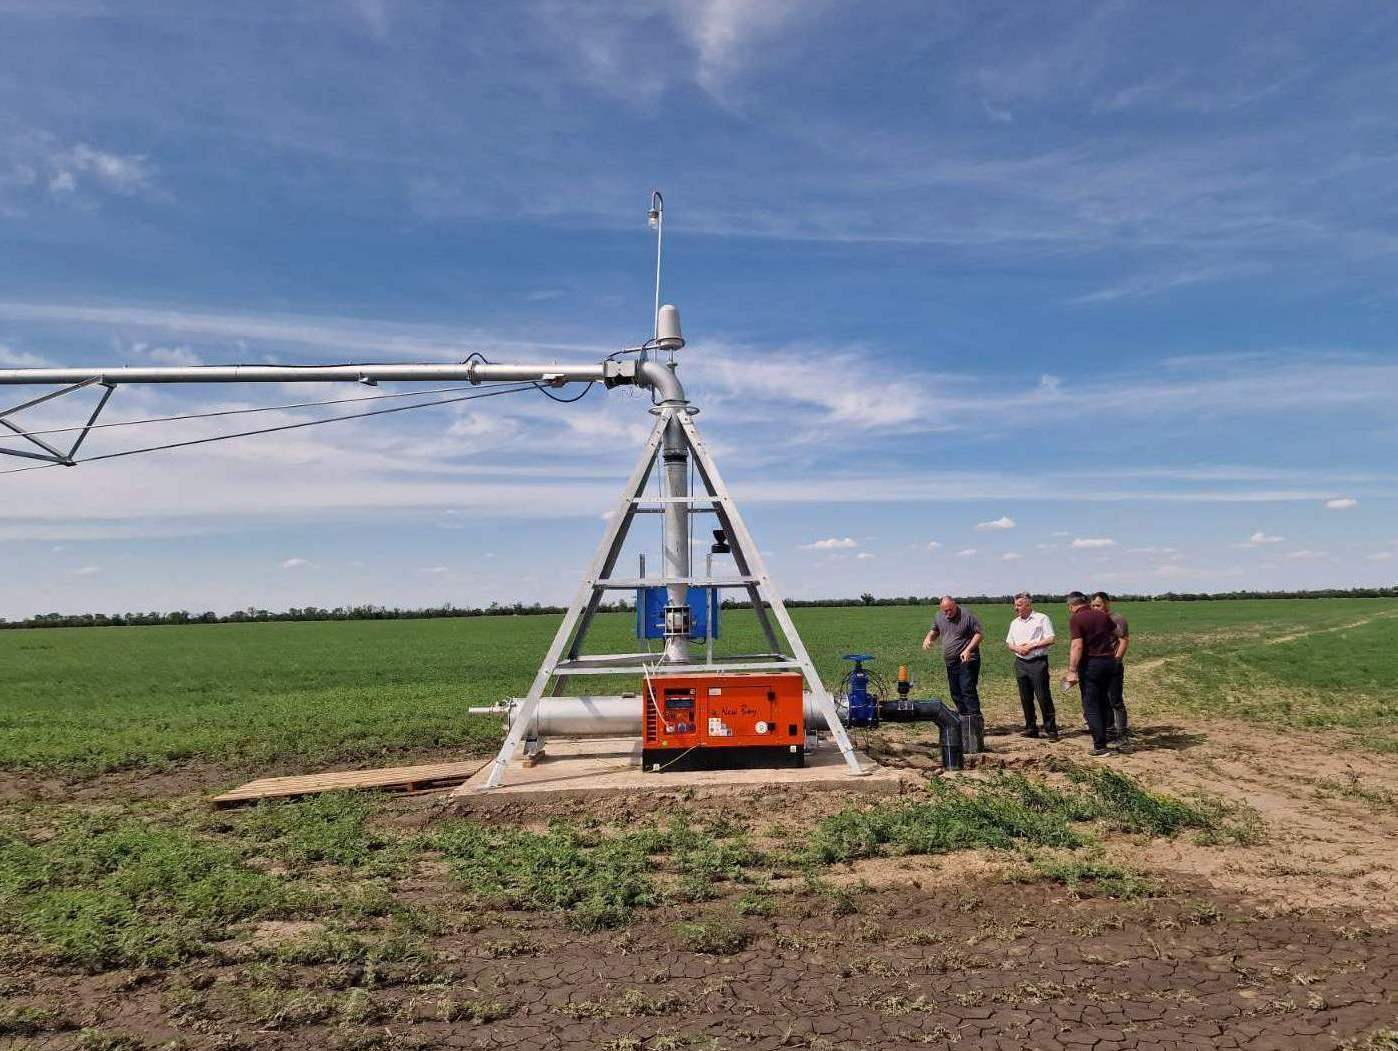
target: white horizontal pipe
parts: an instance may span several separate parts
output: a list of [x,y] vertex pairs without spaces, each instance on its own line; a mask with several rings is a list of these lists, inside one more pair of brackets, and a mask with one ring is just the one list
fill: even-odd
[[94,366],[74,368],[36,368],[0,369],[0,385],[75,384],[95,380],[110,384],[143,383],[175,384],[276,382],[280,383],[385,381],[416,382],[466,381],[475,384],[486,382],[536,382],[559,384],[609,381],[614,384],[633,384],[653,389],[661,402],[684,403],[685,393],[672,366],[650,361],[607,361],[595,364],[570,365],[530,363],[382,364],[307,366],[263,365],[142,367],[138,366]]
[[378,364],[314,366],[258,365],[153,367],[105,366],[51,369],[0,369],[0,385],[72,384],[95,378],[110,383],[356,382],[364,380],[413,382],[467,381],[472,383],[510,381],[567,383],[601,381],[605,378],[606,364],[578,365],[540,364],[489,364],[473,362],[461,364]]
[[[529,738],[544,737],[639,736],[642,731],[643,699],[639,694],[607,695],[545,697],[540,699],[533,722],[524,735]],[[826,718],[815,703],[813,695],[808,692],[804,694],[805,723],[807,731],[820,732],[828,730]],[[471,709],[475,714],[504,714],[507,727],[522,705],[522,699],[514,699],[503,707]]]

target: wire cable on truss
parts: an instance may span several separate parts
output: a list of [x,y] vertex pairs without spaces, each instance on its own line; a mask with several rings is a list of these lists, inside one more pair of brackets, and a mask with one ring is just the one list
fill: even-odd
[[[504,386],[457,397],[336,416],[228,434],[188,440],[85,457],[72,462],[79,464],[210,443],[244,437],[288,431],[341,421],[379,416],[422,408],[438,406],[505,394],[518,393],[534,389],[535,385],[531,384]],[[0,475],[70,465],[58,463],[47,463],[29,467],[0,471]]]
[[[550,392],[546,384],[536,382],[531,385],[551,400],[563,404],[570,404],[579,401],[590,392],[596,381],[589,381],[581,392],[572,397],[560,397]],[[461,364],[467,364],[474,360],[487,365],[496,364],[477,351],[470,354]],[[617,355],[629,351],[618,351],[608,356],[607,360],[614,360]]]
[[478,385],[461,385],[406,392],[314,401],[248,408],[211,411],[207,412],[95,424],[89,428],[74,426],[16,433],[12,437],[31,437],[91,430],[115,428],[170,422],[177,422],[219,417],[373,401],[404,398],[477,389]]

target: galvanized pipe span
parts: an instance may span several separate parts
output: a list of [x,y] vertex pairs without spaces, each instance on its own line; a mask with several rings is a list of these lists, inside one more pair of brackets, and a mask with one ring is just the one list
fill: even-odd
[[623,362],[611,360],[587,365],[535,364],[490,364],[479,362],[432,364],[356,364],[324,366],[255,365],[146,367],[140,366],[100,366],[69,368],[28,368],[0,369],[0,385],[64,385],[96,380],[111,384],[362,382],[426,382],[465,381],[475,384],[489,382],[534,382],[550,384],[601,382],[617,385],[633,384],[653,389],[661,402],[685,403],[684,390],[672,366],[653,361]]

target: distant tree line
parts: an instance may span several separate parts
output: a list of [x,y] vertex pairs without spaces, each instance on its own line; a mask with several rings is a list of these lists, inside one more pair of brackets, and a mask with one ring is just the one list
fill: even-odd
[[[308,606],[279,611],[251,608],[221,615],[209,610],[197,614],[189,611],[62,614],[55,611],[12,622],[0,617],[0,629],[105,627],[315,621],[408,620],[513,615],[557,615],[566,612],[566,606],[518,603],[492,603],[484,607],[443,606],[414,609],[368,605],[329,608]],[[1398,598],[1398,586],[1385,588],[1365,588],[1273,591],[1173,592],[1150,595],[1114,593],[1114,598],[1125,602],[1257,599]],[[861,606],[935,606],[941,596],[877,597],[867,592],[857,597],[786,601],[788,607],[813,608]],[[958,596],[959,601],[970,604],[1010,603],[1011,594]],[[600,604],[600,612],[631,612],[635,608],[629,600]],[[1035,600],[1046,605],[1063,601],[1064,595],[1037,594]],[[724,600],[724,609],[742,609],[751,604],[744,600]]]

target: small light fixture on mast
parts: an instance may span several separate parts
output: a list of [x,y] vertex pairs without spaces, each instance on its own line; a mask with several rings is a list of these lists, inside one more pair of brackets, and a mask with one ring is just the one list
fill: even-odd
[[661,283],[661,260],[663,236],[663,218],[664,202],[661,193],[657,190],[652,191],[648,221],[650,228],[656,231],[656,264],[653,319],[653,341],[659,337],[659,326]]
[[674,352],[682,348],[685,344],[680,325],[678,310],[672,305],[661,305],[661,266],[662,258],[664,201],[659,191],[652,191],[648,220],[649,226],[656,231],[656,265],[652,346],[670,352],[670,363],[674,363]]

